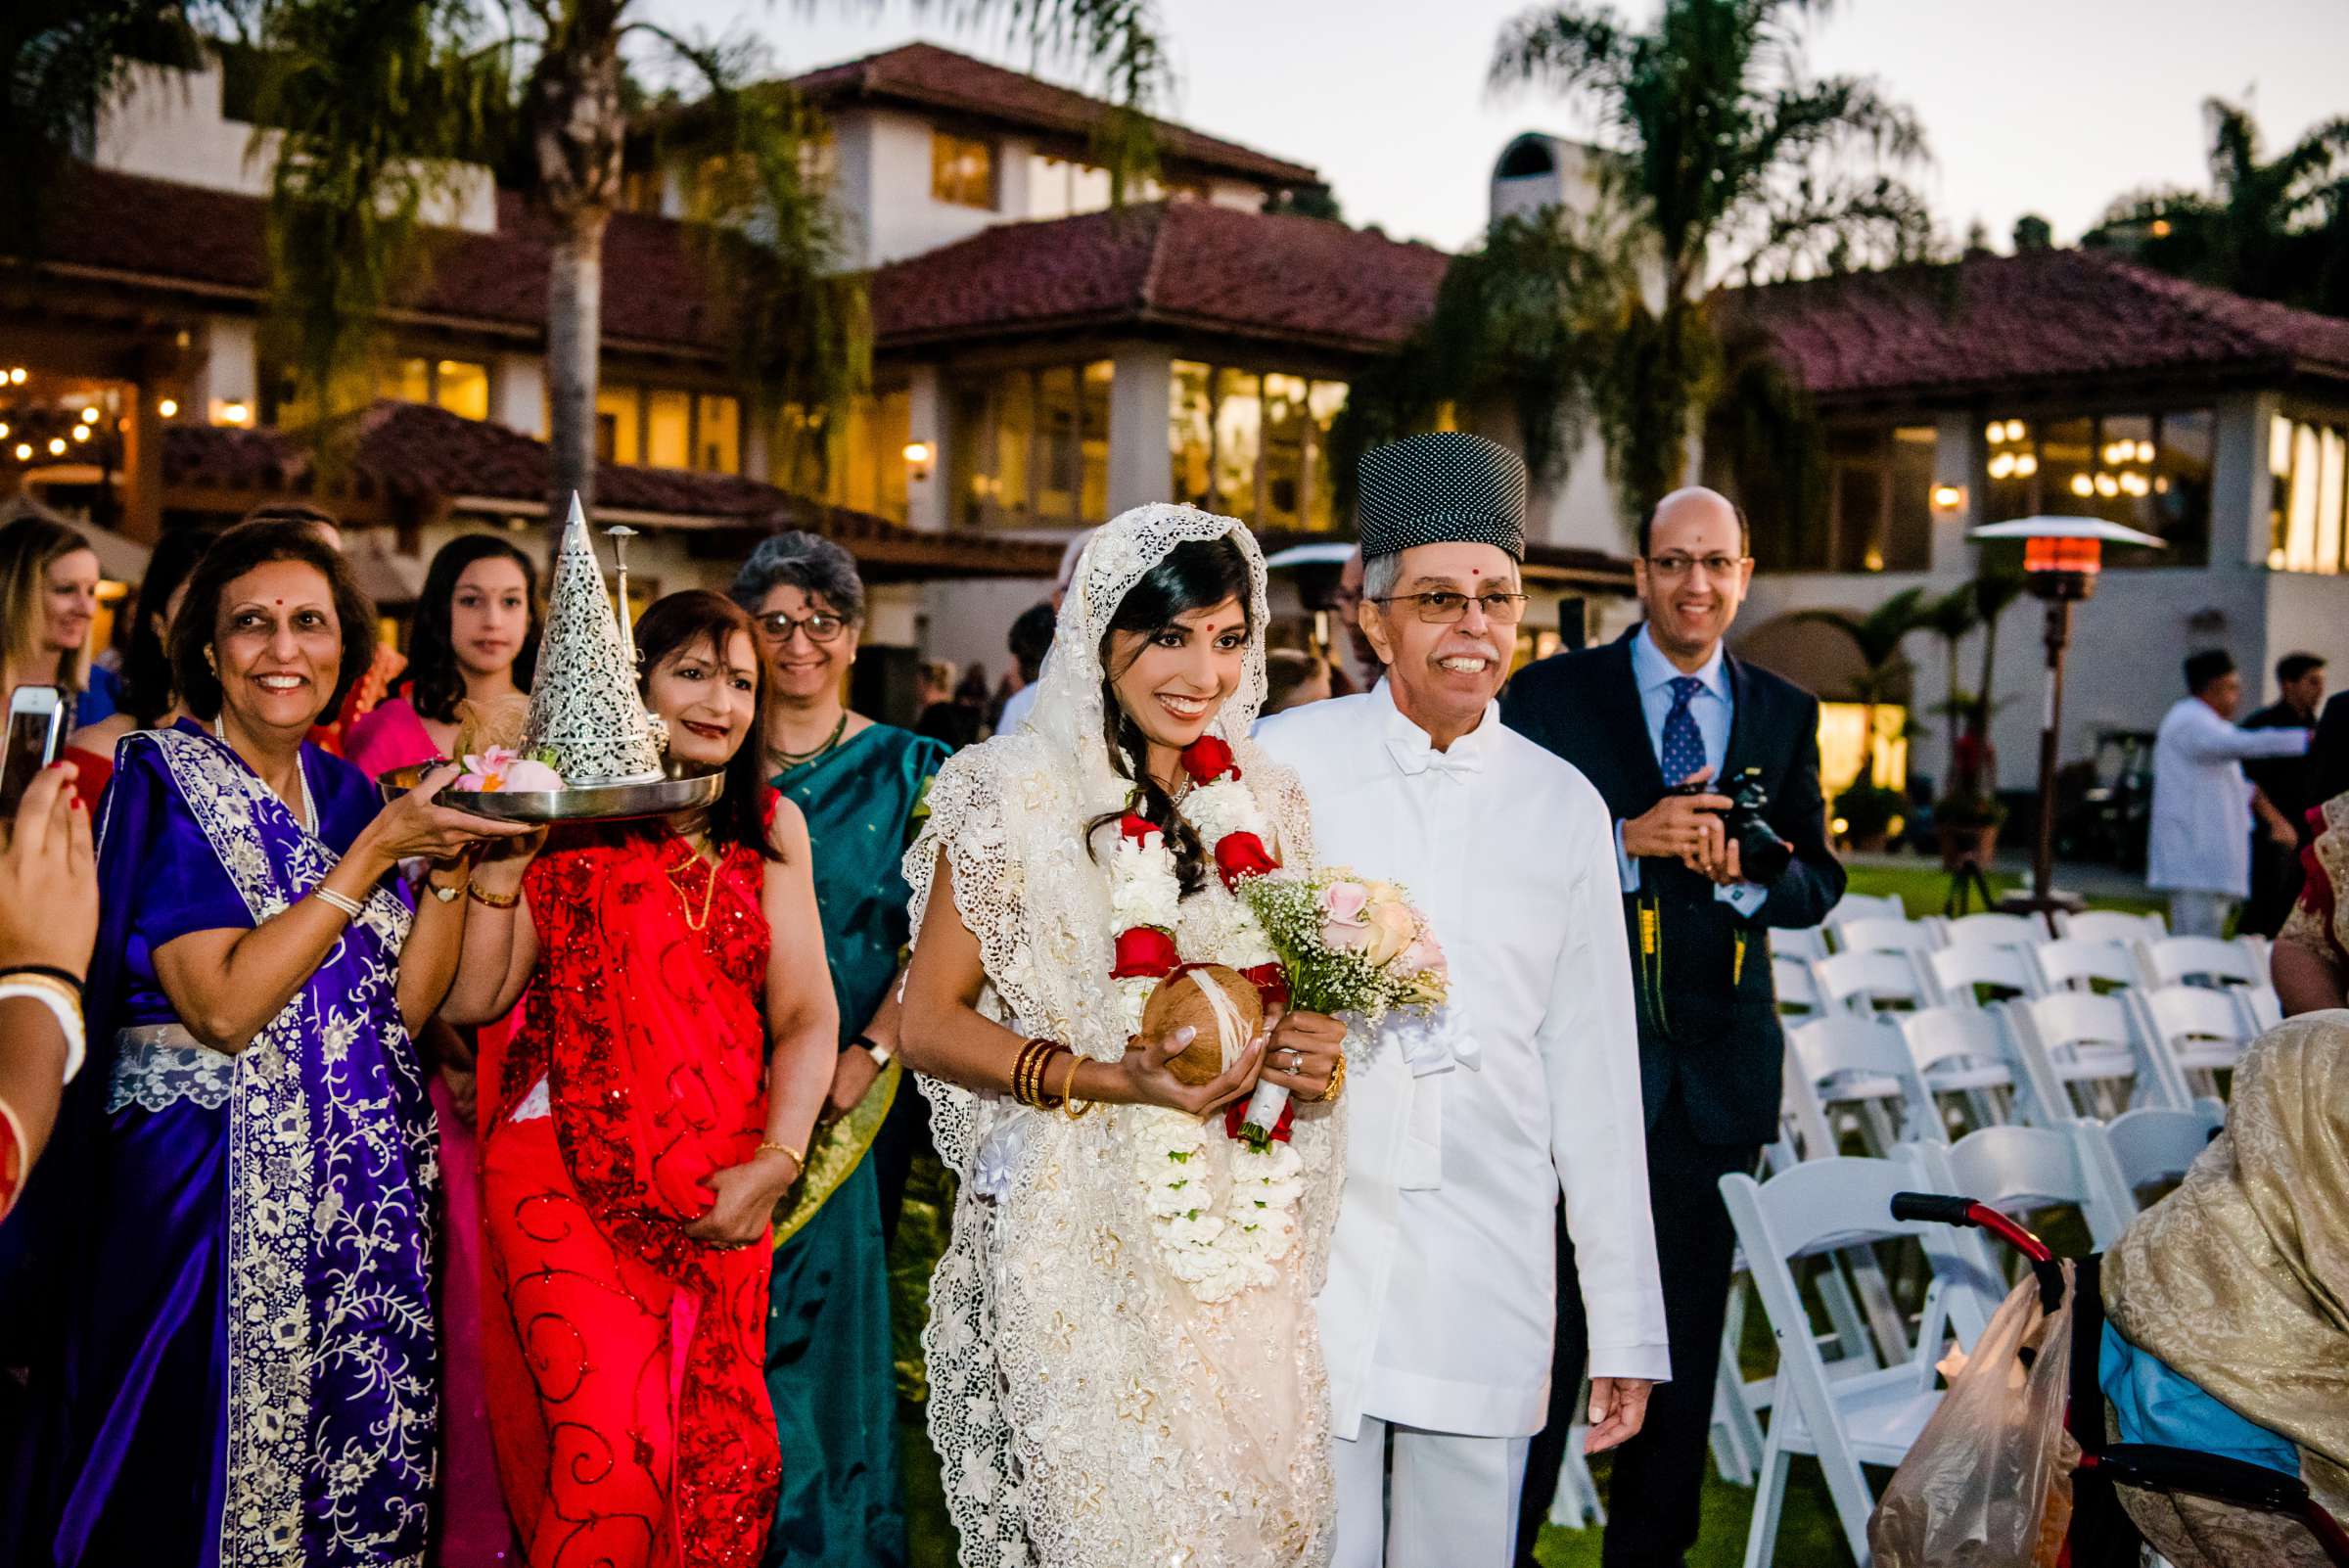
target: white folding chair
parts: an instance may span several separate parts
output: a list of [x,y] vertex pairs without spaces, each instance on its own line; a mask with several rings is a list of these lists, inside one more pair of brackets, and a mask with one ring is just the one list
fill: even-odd
[[2264,983],[2241,989],[2239,994],[2253,1021],[2256,1033],[2262,1035],[2280,1026],[2283,1020],[2280,997],[2272,984]]
[[2026,947],[2050,940],[2050,931],[2039,917],[1993,911],[1941,919],[1940,924],[1945,945],[1953,946]]
[[1986,945],[1954,945],[1922,955],[1926,971],[1941,1003],[1973,1010],[1986,1002],[2044,993],[2045,986],[2023,947]]
[[[1960,1256],[1947,1227],[1890,1218],[1892,1195],[1928,1185],[1911,1151],[1892,1160],[1837,1159],[1809,1162],[1760,1182],[1739,1173],[1723,1176],[1720,1185],[1778,1347],[1778,1367],[1744,1562],[1746,1568],[1764,1568],[1773,1560],[1791,1458],[1797,1453],[1818,1456],[1855,1561],[1869,1562],[1865,1530],[1875,1500],[1862,1465],[1897,1466],[1939,1402],[1934,1364],[1944,1353],[1939,1324],[1946,1320],[1969,1349],[1987,1321],[1989,1307],[1960,1277]],[[1821,1355],[1791,1266],[1798,1260],[1904,1237],[1920,1241],[1933,1273],[1923,1330],[1893,1363],[1838,1377]]]
[[1898,897],[1865,895],[1847,892],[1825,918],[1821,926],[1840,947],[1841,942],[1840,927],[1852,921],[1862,919],[1907,920],[1909,916],[1905,905]]
[[2076,1120],[2069,1130],[2081,1145],[2084,1157],[2104,1172],[2110,1190],[2133,1210],[2142,1208],[2180,1180],[2224,1125],[2224,1109],[2216,1101],[2198,1100],[2191,1109],[2146,1108],[2128,1112],[2106,1124],[2087,1119]]
[[1939,936],[1932,922],[1914,921],[1904,918],[1858,918],[1846,921],[1835,929],[1841,952],[1896,951],[1921,955],[1940,945]]
[[2216,1074],[2233,1071],[2257,1032],[2250,1010],[2237,993],[2189,985],[2167,985],[2127,994],[2138,1010],[2142,1027],[2171,1060],[2196,1093],[2217,1094]]
[[2087,910],[2076,913],[2055,912],[2052,916],[2057,937],[2077,940],[2117,942],[2124,945],[2161,940],[2169,935],[2165,918],[2157,912],[2136,914],[2110,910]]
[[2156,1047],[2140,1019],[2117,997],[2075,992],[2053,992],[2047,995],[2002,1003],[2000,1013],[2008,1030],[2010,1046],[2032,1080],[2034,1092],[2050,1115],[2065,1111],[2109,1119],[2127,1109],[2149,1105],[2182,1108],[2191,1101],[2183,1077],[2166,1051]]
[[1808,961],[1827,956],[1830,951],[1822,926],[1804,928],[1769,928],[1768,941],[1773,956]]
[[2172,937],[2137,945],[2136,954],[2149,984],[2159,987],[2195,983],[2224,987],[2254,987],[2268,983],[2267,968],[2247,942],[2201,937]]
[[[2113,1244],[2136,1211],[2135,1204],[2114,1190],[2107,1170],[2085,1150],[2070,1130],[2016,1126],[1979,1130],[1949,1145],[1921,1146],[1913,1158],[1930,1175],[1934,1191],[1965,1196],[2020,1220],[2041,1209],[2059,1206],[2077,1209],[2088,1227],[2093,1245],[2099,1251]],[[1979,1230],[1959,1231],[1956,1241],[1968,1268],[1968,1282],[1985,1298],[2002,1301],[2013,1283],[2013,1264]]]
[[1997,1017],[1978,1008],[1935,1006],[1896,1018],[1911,1060],[1938,1106],[1945,1095],[1961,1100],[1971,1128],[2006,1125],[2017,1119],[2036,1121],[2038,1109],[2032,1084],[2018,1074],[2004,1030]]
[[1773,980],[1779,1012],[1790,1019],[1810,1018],[1823,1012],[1827,1005],[1809,963],[1801,959],[1773,954],[1772,961]]
[[1831,1010],[1865,1015],[1897,1009],[1916,1009],[1931,1003],[1932,995],[1911,952],[1875,950],[1839,952],[1811,966],[1819,991]]
[[2143,974],[2131,948],[2118,941],[2083,938],[2060,938],[2026,949],[2027,957],[2038,972],[2044,991],[2094,992],[2100,983],[2120,990],[2143,984]]
[[[1588,1420],[1579,1420],[1570,1426],[1556,1486],[1547,1518],[1550,1523],[1579,1531],[1589,1522],[1603,1530],[1608,1518],[1584,1451],[1588,1428]],[[1574,1409],[1588,1411],[1589,1381],[1586,1375],[1577,1394]]]
[[1824,1111],[1848,1104],[1858,1111],[1863,1139],[1869,1155],[1888,1156],[1897,1143],[1908,1140],[1946,1141],[1947,1134],[1922,1077],[1916,1070],[1901,1033],[1890,1020],[1831,1015],[1787,1029],[1788,1054],[1802,1069],[1795,1087],[1807,1085],[1816,1103]]

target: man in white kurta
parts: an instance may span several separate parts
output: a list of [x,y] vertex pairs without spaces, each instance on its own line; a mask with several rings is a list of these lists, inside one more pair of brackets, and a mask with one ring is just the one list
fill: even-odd
[[[1275,759],[1297,768],[1312,806],[1319,859],[1405,885],[1431,922],[1451,967],[1451,1002],[1437,1021],[1390,1021],[1351,1067],[1347,1176],[1319,1314],[1331,1382],[1339,1504],[1338,1568],[1510,1568],[1526,1444],[1544,1422],[1555,1310],[1554,1212],[1562,1191],[1590,1323],[1595,1437],[1603,1446],[1635,1431],[1649,1385],[1668,1376],[1667,1335],[1648,1200],[1633,992],[1609,810],[1578,770],[1502,725],[1491,698],[1506,671],[1513,623],[1522,612],[1515,560],[1454,516],[1404,538],[1433,538],[1371,560],[1365,619],[1390,675],[1368,694],[1310,705],[1263,723],[1256,736]],[[1498,462],[1479,448],[1445,446],[1426,471],[1455,486],[1462,463]],[[1381,539],[1373,466],[1390,447],[1364,458],[1365,552]]]
[[2147,886],[2169,893],[2173,934],[2223,937],[2228,912],[2248,894],[2251,788],[2240,766],[2242,760],[2305,755],[2311,732],[2292,728],[2245,730],[2232,723],[2241,698],[2241,678],[2229,655],[2217,650],[2194,654],[2185,662],[2189,695],[2176,703],[2164,716],[2155,740]]

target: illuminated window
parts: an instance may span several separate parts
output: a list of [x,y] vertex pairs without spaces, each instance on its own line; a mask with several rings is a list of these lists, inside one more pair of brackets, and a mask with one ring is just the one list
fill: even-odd
[[[1870,706],[1854,702],[1820,702],[1818,734],[1822,788],[1829,800],[1859,781],[1869,747]],[[1907,788],[1905,723],[1907,710],[1897,705],[1876,705],[1873,710],[1874,755],[1870,782],[1884,788],[1903,790]]]
[[2345,569],[2344,551],[2349,548],[2349,518],[2343,514],[2349,500],[2349,434],[2340,426],[2278,418],[2273,421],[2269,451],[2272,491],[2268,566],[2277,570],[2336,576]]
[[733,475],[740,473],[740,412],[738,400],[730,395],[703,394],[697,401],[695,445],[697,457],[696,467],[704,471]]
[[683,470],[691,466],[690,426],[692,399],[688,392],[671,390],[653,390],[645,400],[645,421],[644,461],[648,466]]
[[2094,516],[2162,537],[2167,548],[2107,547],[2103,560],[2106,570],[2139,566],[2197,566],[2207,563],[2214,420],[2210,409],[2189,409],[2151,413],[2111,413],[2037,421],[2002,415],[1985,426],[1985,520],[1993,522],[2043,514]]
[[1267,528],[1326,530],[1334,526],[1334,478],[1327,455],[1330,430],[1348,395],[1345,383],[1310,381],[1295,374],[1254,371],[1176,360],[1172,371],[1169,435],[1172,491],[1174,499],[1220,511]]
[[1030,159],[1028,216],[1033,219],[1052,219],[1107,209],[1110,206],[1111,184],[1109,170],[1092,164],[1034,154]]
[[641,388],[633,386],[599,385],[595,405],[597,455],[603,460],[622,464],[634,464],[640,461],[641,450],[640,420]]
[[1109,410],[1115,369],[1109,360],[1078,364],[1011,368],[949,382],[947,389],[949,484],[958,521],[966,526],[1063,526],[1103,522],[1107,511]]
[[468,419],[486,420],[489,412],[488,374],[485,364],[450,359],[434,359],[422,356],[400,356],[385,361],[377,376],[378,396],[440,407]]
[[988,141],[934,130],[932,138],[933,199],[942,203],[990,210],[996,208],[994,145]]

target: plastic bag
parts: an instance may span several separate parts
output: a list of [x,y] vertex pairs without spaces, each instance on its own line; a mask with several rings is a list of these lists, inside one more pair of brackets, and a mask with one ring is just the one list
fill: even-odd
[[2042,1312],[2036,1277],[2026,1277],[2001,1306],[1884,1491],[1866,1532],[1876,1568],[2053,1568],[2065,1540],[2071,1508],[2071,1473],[2078,1460],[2078,1446],[2063,1427],[2071,1355],[2070,1266],[2065,1264],[2066,1300],[2052,1314]]

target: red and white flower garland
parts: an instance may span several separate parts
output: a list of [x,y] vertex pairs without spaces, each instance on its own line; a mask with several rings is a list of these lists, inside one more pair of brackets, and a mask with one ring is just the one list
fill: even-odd
[[[1278,1277],[1275,1266],[1296,1244],[1295,1208],[1303,1192],[1302,1162],[1288,1144],[1289,1116],[1261,1150],[1236,1139],[1237,1104],[1225,1120],[1230,1177],[1220,1197],[1214,1192],[1213,1138],[1201,1122],[1176,1110],[1144,1107],[1135,1112],[1137,1171],[1144,1183],[1152,1223],[1168,1268],[1203,1302],[1218,1302]],[[1182,894],[1172,852],[1157,826],[1129,809],[1122,814],[1110,867],[1115,958],[1113,977],[1128,1038],[1139,1033],[1146,1000],[1163,981],[1186,965],[1175,939]],[[1181,764],[1195,785],[1177,808],[1207,843],[1225,890],[1279,867],[1267,846],[1265,818],[1223,740],[1205,735],[1181,754]],[[1193,962],[1218,962],[1239,970],[1257,985],[1269,1006],[1286,998],[1281,967],[1244,899],[1234,897],[1200,911],[1214,916],[1217,928]]]

